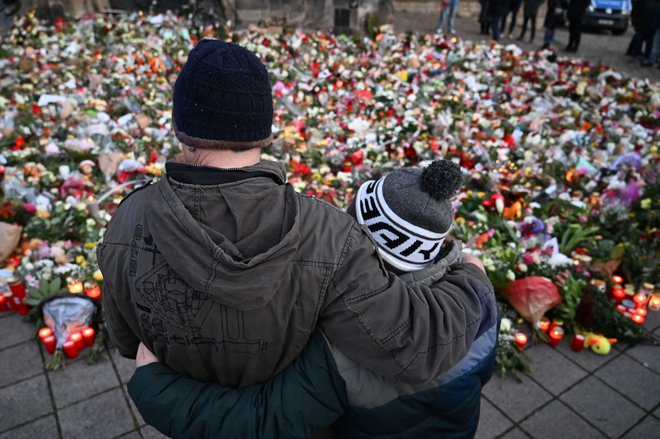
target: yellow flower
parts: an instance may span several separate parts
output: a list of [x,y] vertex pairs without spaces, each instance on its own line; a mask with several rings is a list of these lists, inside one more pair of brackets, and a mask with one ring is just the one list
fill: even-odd
[[88,249],[92,249],[96,247],[97,244],[94,242],[86,242],[84,245],[84,247]]
[[642,209],[649,209],[651,206],[652,202],[650,198],[642,199],[640,204]]
[[93,277],[95,281],[99,282],[103,281],[103,275],[101,271],[100,270],[97,270],[93,273]]
[[87,261],[84,255],[77,255],[75,259],[76,264],[77,264],[84,268],[87,266]]

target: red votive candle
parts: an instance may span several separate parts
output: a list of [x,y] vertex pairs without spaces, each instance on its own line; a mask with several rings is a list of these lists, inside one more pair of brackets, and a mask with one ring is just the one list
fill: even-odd
[[616,299],[616,303],[621,303],[621,302],[626,296],[625,290],[622,288],[617,287],[612,290],[612,296]]
[[636,314],[642,316],[642,317],[646,317],[648,313],[647,309],[645,308],[637,308],[636,310]]
[[70,335],[69,340],[73,341],[75,343],[78,350],[79,351],[83,349],[84,349],[85,345],[82,334],[78,332],[77,332]]
[[86,346],[90,347],[93,345],[95,338],[95,330],[91,327],[85,327],[82,332],[82,336],[84,340]]
[[11,291],[17,304],[22,303],[26,295],[26,290],[24,285],[20,279],[15,278],[11,277],[8,283]]
[[571,349],[577,352],[581,351],[583,349],[584,345],[585,339],[584,335],[580,334],[575,334],[572,341],[571,345]]
[[635,314],[631,316],[631,318],[636,324],[641,325],[644,323],[645,319],[646,318],[638,314]]
[[7,300],[4,295],[5,294],[0,294],[0,312],[9,310],[8,309]]
[[101,296],[101,290],[99,285],[97,284],[93,284],[95,285],[89,286],[85,289],[85,294],[89,297],[95,300],[100,300]]
[[55,351],[56,347],[56,339],[54,335],[49,335],[49,336],[42,338],[42,343],[47,352],[52,355]]
[[78,349],[76,342],[75,342],[71,340],[68,340],[63,343],[62,347],[65,354],[67,358],[72,359],[76,358],[78,355],[79,350]]
[[5,292],[3,296],[5,299],[7,310],[11,311],[15,310],[15,307],[13,301],[13,296],[12,292],[8,291],[10,292]]
[[515,334],[515,343],[518,351],[522,351],[525,347],[527,343],[527,335],[521,332],[519,332]]
[[613,277],[612,275],[612,280],[614,284],[620,285],[623,283],[623,279],[622,277],[618,275],[614,275]]
[[550,330],[549,335],[549,342],[550,346],[555,347],[557,346],[559,342],[562,338],[564,334],[564,332],[563,328],[559,326],[555,326]]
[[633,296],[633,300],[637,308],[641,308],[642,307],[646,304],[647,300],[647,296],[646,295],[642,293],[638,293]]
[[45,338],[53,335],[53,330],[49,327],[44,327],[40,329],[38,334],[39,336],[39,338],[43,340]]
[[624,313],[627,309],[626,307],[620,304],[616,306],[616,308],[619,312]]
[[539,321],[539,325],[538,323],[539,329],[546,334],[550,326],[550,322],[549,318],[545,317],[542,317]]

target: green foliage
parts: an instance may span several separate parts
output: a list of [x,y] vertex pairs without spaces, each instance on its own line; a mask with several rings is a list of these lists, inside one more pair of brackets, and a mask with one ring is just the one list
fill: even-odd
[[569,254],[580,244],[594,237],[599,228],[595,227],[586,227],[579,224],[571,224],[562,232],[560,243],[560,251],[564,254]]
[[60,277],[56,277],[51,280],[50,281],[42,277],[39,281],[39,288],[29,287],[27,289],[27,295],[24,302],[33,307],[37,307],[42,301],[55,295],[62,292],[62,280]]
[[529,374],[531,370],[529,358],[524,353],[517,350],[513,341],[500,337],[498,348],[496,354],[496,366],[497,372],[502,380],[508,374],[518,381],[522,381],[516,372],[520,372]]
[[560,318],[564,321],[566,326],[571,333],[575,333],[575,318],[577,309],[582,299],[583,289],[587,283],[581,279],[576,279],[573,275],[569,273],[565,283],[560,289],[562,297],[562,303],[555,308],[554,315]]

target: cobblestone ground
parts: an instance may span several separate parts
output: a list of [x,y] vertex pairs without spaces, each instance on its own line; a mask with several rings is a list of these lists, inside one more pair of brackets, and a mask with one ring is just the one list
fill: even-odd
[[[557,29],[554,47],[560,56],[582,57],[594,63],[603,63],[626,75],[639,78],[647,78],[654,81],[660,81],[660,69],[656,67],[642,67],[638,60],[627,57],[625,53],[633,33],[631,26],[624,35],[616,36],[606,31],[600,32],[583,32],[580,47],[577,54],[562,52],[568,41],[568,29]],[[406,31],[431,32],[435,30],[437,21],[437,14],[425,14],[418,12],[409,12],[403,4],[395,15],[394,27],[398,31]],[[475,41],[487,40],[488,36],[480,35],[475,7],[461,9],[456,19],[456,27],[457,35],[462,38]],[[542,22],[545,12],[545,6],[539,13],[539,18],[534,42],[528,43],[529,31],[524,42],[511,38],[502,37],[500,43],[505,45],[512,43],[526,50],[538,50],[542,44],[544,30]],[[522,14],[517,21],[517,26],[513,33],[515,37],[519,34],[522,24]]]

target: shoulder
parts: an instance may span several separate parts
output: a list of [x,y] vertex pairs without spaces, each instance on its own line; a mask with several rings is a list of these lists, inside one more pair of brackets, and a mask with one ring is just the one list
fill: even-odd
[[137,186],[132,190],[124,197],[120,203],[120,206],[124,203],[131,197],[140,192],[145,190],[145,189],[150,187],[154,181],[153,179],[150,179]]

